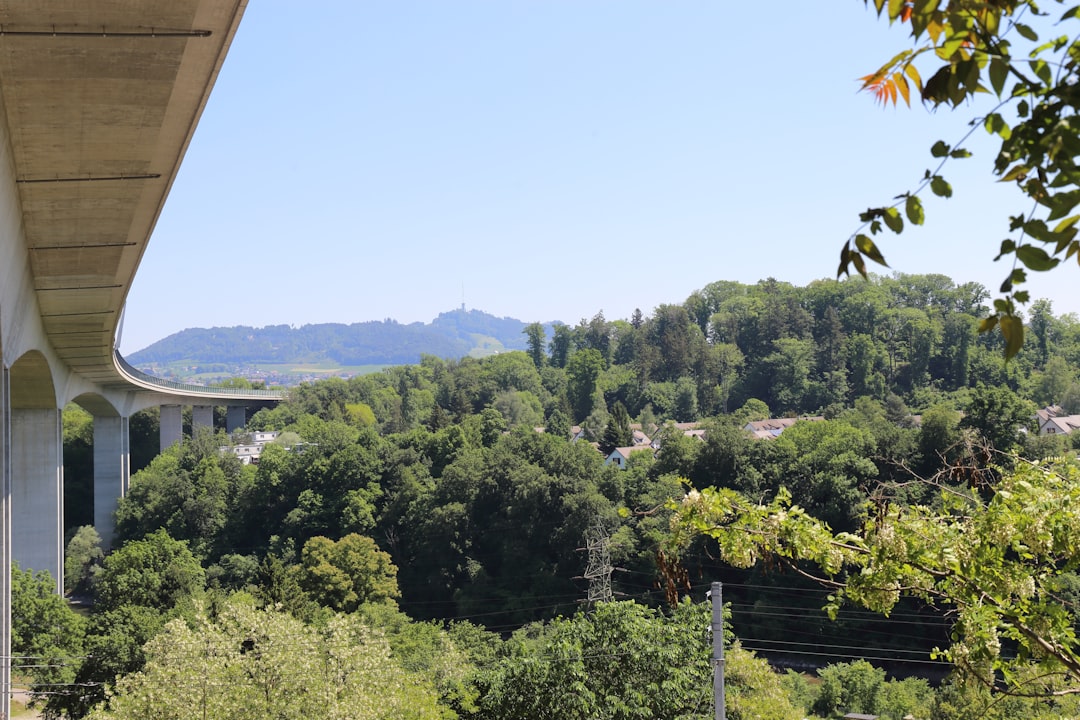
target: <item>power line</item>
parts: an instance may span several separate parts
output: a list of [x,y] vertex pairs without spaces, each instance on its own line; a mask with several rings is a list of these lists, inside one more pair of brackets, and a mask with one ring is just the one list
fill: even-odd
[[[899,662],[912,664],[927,665],[953,666],[951,662],[929,659],[921,660],[897,658],[860,654],[850,654],[830,653],[806,651],[800,651],[797,655],[805,655],[836,658],[852,659],[873,660],[881,662]],[[774,654],[779,652],[773,649],[745,646],[743,647],[754,652]]]
[[[740,637],[739,640],[745,648],[747,643],[759,643],[778,644],[778,646],[797,646],[801,648],[830,648],[834,650],[855,650],[862,653],[869,649],[864,646],[842,646],[825,642],[796,642],[792,640],[770,640],[766,638],[750,638]],[[928,654],[924,650],[905,650],[889,648],[873,648],[879,652],[889,652],[904,653],[910,655],[921,655]],[[778,649],[771,649],[770,652],[774,652]]]

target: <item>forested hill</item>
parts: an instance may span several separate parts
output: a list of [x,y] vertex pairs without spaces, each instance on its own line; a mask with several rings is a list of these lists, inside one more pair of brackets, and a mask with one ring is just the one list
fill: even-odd
[[380,364],[415,364],[423,353],[445,358],[458,358],[473,354],[485,354],[485,350],[522,350],[526,348],[525,323],[509,317],[500,318],[481,311],[460,309],[443,313],[430,323],[401,324],[391,319],[350,324],[330,323],[306,325],[298,328],[282,325],[262,327],[192,328],[171,335],[126,358],[134,364],[165,363],[175,362],[248,364],[265,363],[308,363],[331,362],[346,366]]
[[[609,322],[601,312],[574,325],[516,327],[527,349],[453,360],[426,353],[420,362],[299,383],[281,403],[248,417],[247,430],[281,432],[250,466],[220,449],[229,441],[204,430],[146,462],[119,503],[112,553],[103,560],[84,524],[93,520],[93,416],[75,407],[64,409],[65,519],[74,535],[65,564],[65,584],[94,598],[88,619],[73,618],[47,577],[40,592],[16,573],[12,597],[56,598],[71,620],[44,645],[25,628],[45,612],[14,612],[13,654],[46,659],[27,668],[52,717],[82,717],[88,705],[139,686],[116,678],[137,669],[157,708],[165,672],[203,676],[224,694],[234,690],[260,655],[277,666],[325,668],[326,656],[294,655],[304,649],[333,647],[329,633],[347,615],[374,627],[391,648],[363,650],[389,672],[399,660],[412,676],[435,682],[446,713],[387,712],[386,717],[456,717],[473,720],[531,717],[602,718],[616,701],[630,708],[619,717],[703,719],[711,670],[707,606],[677,603],[668,614],[657,607],[685,592],[699,601],[712,580],[723,582],[739,653],[760,652],[801,670],[831,661],[812,685],[799,675],[731,669],[741,696],[770,687],[760,708],[728,717],[833,718],[852,711],[887,718],[1049,718],[1042,708],[998,704],[984,683],[956,684],[931,649],[953,646],[954,657],[1033,662],[1010,677],[1045,677],[1040,654],[1019,644],[1012,613],[1044,613],[1024,637],[1041,643],[1051,631],[1072,662],[1080,594],[1071,522],[1080,432],[1041,434],[1035,408],[1053,404],[1080,414],[1080,320],[1037,300],[1027,308],[1025,346],[1006,364],[1001,333],[977,333],[988,291],[938,275],[896,275],[808,284],[715,282],[683,301]],[[827,590],[780,553],[750,544],[795,542],[808,560],[874,556],[889,564],[849,597],[867,609],[891,608],[905,587],[915,590],[886,618],[844,604],[829,621]],[[754,526],[710,516],[700,527],[732,529],[725,544],[682,542],[677,564],[672,563],[674,499],[687,498],[680,515],[710,505],[718,495],[735,499],[728,514],[754,514]],[[153,408],[131,418],[133,467],[145,448],[158,449],[158,416]],[[815,415],[766,438],[745,431],[749,421]],[[1053,717],[1080,717],[1080,693],[1054,701]],[[235,590],[245,613],[267,608],[260,620],[234,621],[226,596]],[[273,613],[289,613],[281,642],[262,639]],[[196,607],[215,608],[215,619],[168,623]],[[459,327],[482,313],[450,313],[434,323]],[[387,698],[401,683],[386,673],[371,682]],[[879,688],[857,705],[842,687],[873,687]],[[586,598],[627,598],[574,614]],[[885,670],[913,681],[884,689]],[[737,568],[719,563],[721,550],[740,553]],[[259,653],[239,649],[257,627]],[[1054,457],[1052,473],[1027,464]],[[975,616],[956,613],[958,592]],[[849,533],[842,554],[831,532]],[[216,351],[232,350],[223,331]],[[755,554],[770,561],[742,568]],[[625,652],[605,652],[614,637]],[[183,648],[213,648],[197,658]]]

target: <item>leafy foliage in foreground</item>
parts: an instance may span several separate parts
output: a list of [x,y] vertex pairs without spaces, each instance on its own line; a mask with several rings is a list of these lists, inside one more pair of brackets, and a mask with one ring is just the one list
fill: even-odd
[[1080,645],[1076,637],[1077,617],[1074,607],[1060,599],[1080,566],[1080,468],[1074,462],[1055,462],[1044,465],[1021,463],[992,486],[969,492],[944,491],[936,508],[917,505],[883,508],[854,533],[837,533],[793,504],[785,490],[769,503],[753,503],[732,490],[708,488],[688,493],[679,507],[676,525],[682,532],[703,533],[718,540],[723,560],[744,568],[769,557],[816,565],[824,574],[824,581],[836,588],[829,605],[833,614],[847,601],[888,615],[903,595],[913,595],[953,613],[953,643],[940,654],[958,666],[969,678],[1003,692],[1039,696],[1062,696],[1080,693]]
[[386,640],[361,623],[357,616],[336,615],[322,628],[314,628],[276,610],[260,610],[240,599],[233,599],[213,618],[201,612],[191,625],[181,619],[172,620],[146,647],[147,663],[143,670],[121,679],[109,699],[108,709],[98,709],[88,717],[97,720],[123,720],[208,718],[306,720],[437,720],[442,717],[433,688],[424,678],[406,673],[394,662]]

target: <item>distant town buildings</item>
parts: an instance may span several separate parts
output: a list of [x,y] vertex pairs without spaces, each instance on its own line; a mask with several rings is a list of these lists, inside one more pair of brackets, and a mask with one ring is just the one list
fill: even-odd
[[795,423],[801,421],[821,421],[825,418],[821,416],[807,416],[805,417],[783,418],[773,418],[757,421],[752,421],[743,426],[743,429],[750,433],[755,439],[772,439],[778,437],[786,429]]
[[[663,431],[668,428],[683,435],[704,442],[707,436],[707,429],[697,422],[679,423],[668,423],[662,426],[653,428],[653,438],[648,437],[640,425],[632,425],[633,444],[625,447],[616,447],[605,457],[604,465],[614,465],[624,470],[627,466],[632,453],[640,452],[648,450],[654,453],[660,449],[663,441]],[[772,418],[764,420],[748,422],[743,428],[753,439],[775,439],[787,428],[799,421],[821,421],[825,419],[821,416],[808,416],[799,418]],[[571,441],[575,442],[586,437],[583,429],[575,425],[571,430]]]

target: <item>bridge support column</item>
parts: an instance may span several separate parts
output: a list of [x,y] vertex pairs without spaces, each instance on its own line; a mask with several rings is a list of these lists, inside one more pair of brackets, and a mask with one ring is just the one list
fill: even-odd
[[213,429],[213,406],[205,405],[195,405],[192,410],[192,434],[196,433],[196,428],[203,427],[208,427]]
[[11,680],[11,619],[12,524],[12,484],[10,384],[9,370],[0,363],[0,718],[10,718]]
[[11,412],[12,487],[12,557],[23,568],[49,572],[55,580],[58,593],[63,594],[63,523],[62,490],[63,477],[61,416],[59,409],[16,409]]
[[128,489],[130,470],[130,437],[127,417],[96,417],[94,419],[94,526],[102,540],[102,549],[106,551],[111,547],[115,529],[115,514],[119,499],[125,496]]
[[161,405],[160,410],[160,451],[163,452],[174,444],[182,442],[182,410],[180,405]]
[[231,405],[227,407],[226,430],[230,433],[245,427],[246,423],[246,406]]

